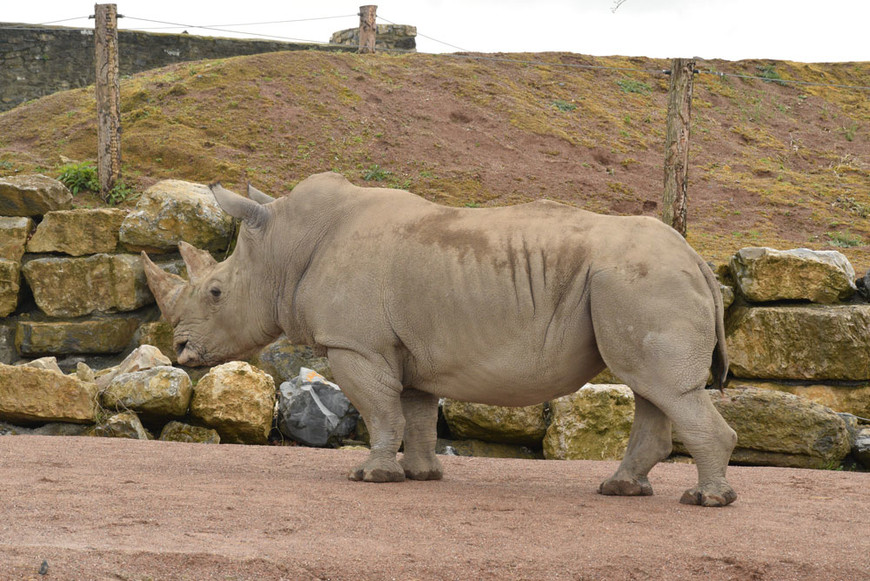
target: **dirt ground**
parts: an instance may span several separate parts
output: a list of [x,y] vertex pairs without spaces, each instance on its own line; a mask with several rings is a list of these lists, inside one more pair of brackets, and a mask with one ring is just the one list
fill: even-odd
[[729,508],[709,509],[678,504],[679,495],[696,479],[694,465],[659,464],[650,476],[657,495],[645,498],[604,497],[596,494],[597,484],[616,468],[616,462],[546,461],[444,457],[445,480],[376,485],[346,481],[344,474],[366,452],[224,445],[216,446],[116,439],[11,436],[0,438],[0,579],[178,579],[201,580],[262,579],[465,579],[488,580],[517,579],[870,579],[868,474],[767,468],[731,467],[728,476],[740,496]]

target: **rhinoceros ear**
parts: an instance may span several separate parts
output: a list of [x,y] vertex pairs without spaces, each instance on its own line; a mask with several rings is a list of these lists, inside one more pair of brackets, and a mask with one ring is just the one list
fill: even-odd
[[182,278],[161,269],[150,260],[145,252],[141,252],[141,256],[149,288],[154,296],[165,319],[174,326],[181,319],[176,309],[178,299],[186,283]]
[[209,186],[218,203],[223,210],[232,216],[242,220],[250,227],[259,229],[265,226],[268,221],[269,213],[261,204],[225,189],[220,183],[214,183]]
[[255,188],[249,183],[247,185],[247,192],[248,198],[262,205],[270,203],[275,199],[267,194]]
[[195,285],[199,283],[211,270],[217,263],[217,262],[208,251],[198,249],[183,241],[179,243],[179,250],[185,263],[190,281]]

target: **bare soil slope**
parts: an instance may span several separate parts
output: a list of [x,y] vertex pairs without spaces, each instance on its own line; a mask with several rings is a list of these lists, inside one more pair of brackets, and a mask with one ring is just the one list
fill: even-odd
[[787,469],[731,467],[728,475],[741,497],[724,510],[678,505],[679,494],[695,479],[694,465],[660,464],[651,475],[657,496],[645,498],[600,497],[597,484],[616,468],[615,462],[556,462],[446,457],[444,481],[373,485],[347,481],[343,474],[364,452],[272,447],[215,446],[111,439],[12,436],[0,438],[0,579],[169,579],[202,580],[263,579],[493,579],[821,579],[853,581],[870,578],[870,541],[864,531],[870,511],[866,495],[867,474]]
[[[134,76],[122,82],[123,150],[125,179],[140,189],[163,177],[242,187],[246,180],[278,196],[312,173],[336,169],[356,182],[401,187],[447,205],[500,205],[547,198],[606,213],[660,215],[667,102],[667,61],[557,53],[498,55],[365,55],[312,52],[279,53],[182,64]],[[689,198],[690,243],[708,260],[724,261],[742,246],[841,248],[862,274],[870,264],[870,91],[815,84],[870,86],[870,63],[805,64],[776,61],[699,61],[694,93]],[[56,176],[62,155],[79,161],[96,157],[95,107],[92,88],[53,95],[0,114],[0,174],[39,170]],[[782,79],[813,84],[781,84]]]

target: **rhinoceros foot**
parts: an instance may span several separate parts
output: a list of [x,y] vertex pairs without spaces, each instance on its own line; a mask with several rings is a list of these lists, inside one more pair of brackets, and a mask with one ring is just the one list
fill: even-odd
[[400,462],[406,477],[413,480],[440,480],[443,476],[443,469],[440,461],[433,453],[431,458],[412,458],[406,453]]
[[377,482],[400,482],[405,480],[405,472],[401,465],[394,459],[380,458],[370,458],[350,471],[348,475],[349,479],[354,481]]
[[698,486],[685,491],[680,501],[681,504],[698,505],[708,507],[718,507],[725,506],[735,501],[737,497],[737,493],[727,484],[709,484]]
[[619,479],[612,477],[602,482],[599,488],[599,493],[603,495],[622,496],[649,496],[653,495],[653,489],[649,482],[646,478],[628,479]]

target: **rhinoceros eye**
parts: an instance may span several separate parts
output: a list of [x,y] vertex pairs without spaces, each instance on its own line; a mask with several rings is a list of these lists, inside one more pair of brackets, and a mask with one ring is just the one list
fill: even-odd
[[209,291],[213,299],[218,299],[222,296],[222,292],[219,288],[215,287],[212,287]]

